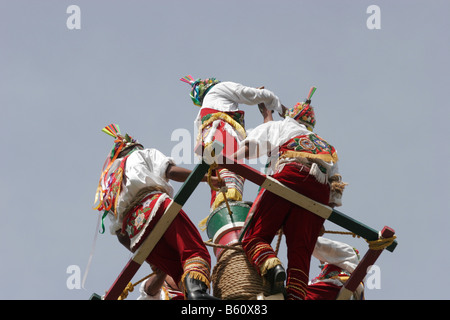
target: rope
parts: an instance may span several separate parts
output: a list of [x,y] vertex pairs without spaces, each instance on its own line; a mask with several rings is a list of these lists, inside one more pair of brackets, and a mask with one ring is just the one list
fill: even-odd
[[[209,246],[226,249],[222,253],[213,270],[212,275],[213,291],[215,296],[223,300],[246,300],[253,299],[261,293],[266,296],[270,295],[268,285],[251,264],[248,259],[240,243],[235,243],[231,245],[222,245],[214,243],[210,240],[203,243]],[[281,228],[278,232],[278,239],[276,247],[276,252],[278,253],[279,248],[283,232]]]
[[389,246],[393,243],[396,238],[395,234],[393,237],[387,238],[383,238],[371,241],[367,241],[369,245],[369,249],[376,250],[382,250]]
[[[213,243],[211,239],[203,243],[207,246],[218,248],[228,249],[238,251],[244,251],[242,247],[240,247],[241,243],[239,242],[235,243],[232,245],[222,245],[214,243]],[[278,253],[283,233],[283,232],[281,228],[278,232],[278,238],[275,251],[277,255]]]
[[215,266],[212,273],[213,295],[223,300],[245,300],[254,299],[257,295],[262,293],[266,296],[270,295],[268,285],[264,284],[263,279],[249,261],[240,245],[236,244],[236,250],[225,250],[221,255],[219,260]]
[[211,164],[209,169],[208,170],[207,181],[211,189],[217,192],[221,192],[223,195],[229,215],[231,216],[232,214],[231,208],[230,208],[228,200],[226,196],[227,187],[218,188],[214,187],[211,181],[212,172],[215,170],[216,170],[216,173],[219,182],[222,182],[222,179],[218,170],[217,171],[218,166],[216,162],[212,163],[214,164]]
[[283,231],[281,227],[280,230],[278,232],[278,238],[275,251],[278,256],[278,254],[280,246],[283,233]]
[[[215,170],[219,182],[222,182],[222,179],[218,170],[217,171],[218,165],[215,160],[210,166],[208,170],[207,181],[211,189],[217,192],[222,192],[228,211],[228,212],[231,217],[232,213],[232,212],[227,199],[226,194],[227,189],[226,186],[221,188],[216,188],[212,185],[211,180],[212,172]],[[215,157],[215,153],[214,148],[211,152],[211,156]],[[212,143],[208,143],[205,147],[206,148]]]
[[127,297],[129,292],[133,292],[135,286],[139,284],[153,275],[154,275],[154,272],[153,272],[140,280],[133,284],[131,282],[127,285],[122,293],[119,297],[118,300],[125,300]]
[[352,235],[353,238],[358,237],[356,238],[360,238],[360,236],[352,232],[337,231],[333,231],[325,230],[324,233],[338,234],[345,235]]
[[233,245],[224,245],[216,244],[212,242],[211,241],[213,240],[209,240],[204,242],[205,245],[217,248],[229,249],[237,251],[245,251],[241,248],[243,247],[238,247],[235,245],[241,245],[241,243],[236,243]]
[[[376,250],[382,250],[388,247],[393,243],[396,238],[395,234],[393,237],[387,238],[382,238],[375,240],[371,240],[373,241],[366,240],[369,245],[369,249]],[[355,237],[360,238],[360,236],[352,232],[332,231],[325,230],[324,233],[340,234],[347,235],[352,235],[354,239]]]

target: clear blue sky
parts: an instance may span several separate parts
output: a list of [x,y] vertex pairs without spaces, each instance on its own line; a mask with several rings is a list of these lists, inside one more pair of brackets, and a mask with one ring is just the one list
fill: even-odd
[[[304,98],[313,84],[318,88],[314,96],[317,120],[316,132],[338,148],[342,176],[348,184],[340,210],[377,230],[388,224],[397,231],[399,245],[394,253],[384,252],[377,263],[381,271],[381,289],[366,290],[366,299],[448,299],[448,277],[442,277],[442,267],[450,262],[447,249],[449,242],[449,147],[446,141],[450,133],[448,100],[450,43],[448,38],[450,5],[448,1],[239,1],[235,0],[219,1],[10,1],[0,0],[0,127],[3,145],[0,186],[0,211],[3,229],[0,235],[0,283],[2,299],[87,299],[93,291],[101,294],[110,287],[130,256],[110,234],[99,235],[91,269],[84,289],[69,290],[66,285],[68,266],[77,265],[84,273],[94,237],[97,214],[91,207],[102,164],[112,145],[111,138],[99,131],[113,121],[147,147],[155,147],[169,156],[179,141],[170,140],[175,129],[185,129],[193,134],[193,121],[198,111],[188,97],[188,86],[178,80],[182,76],[213,77],[271,89],[288,108]],[[196,224],[208,214],[209,189],[201,184],[184,208]],[[66,25],[68,5],[77,4],[81,10],[81,29],[69,30]],[[367,6],[377,4],[381,10],[381,30],[367,29]],[[262,121],[256,106],[244,106],[247,128],[253,128]],[[329,236],[334,239],[351,243],[364,254],[368,245],[362,240],[344,236]],[[256,187],[247,182],[244,198],[252,201],[256,195]],[[134,280],[149,273],[149,267],[144,265]],[[317,261],[312,260],[311,275],[318,274]],[[326,223],[327,230],[339,230],[334,225]],[[193,163],[179,163],[192,170]],[[173,183],[176,190],[182,185]]]

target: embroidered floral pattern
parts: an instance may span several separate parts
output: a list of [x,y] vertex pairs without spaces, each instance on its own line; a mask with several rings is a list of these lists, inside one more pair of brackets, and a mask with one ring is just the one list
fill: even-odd
[[130,220],[127,227],[127,233],[128,233],[130,237],[134,237],[140,230],[145,223],[147,222],[146,213],[152,210],[151,208],[144,208],[136,211],[131,214]]
[[140,211],[137,216],[135,220],[134,221],[134,225],[136,228],[140,228],[144,223],[146,221],[145,216],[145,215],[144,211]]
[[291,140],[287,145],[287,148],[296,151],[306,151],[315,154],[326,152],[331,154],[334,148],[324,140],[318,136],[314,134],[310,134],[308,135],[300,136]]
[[161,194],[159,193],[152,196],[145,200],[142,204],[138,206],[128,214],[126,221],[126,227],[125,229],[128,234],[130,238],[132,238],[137,235],[148,222],[148,221],[152,219],[151,214],[155,201],[159,198]]
[[312,134],[298,136],[291,139],[281,146],[280,149],[279,156],[285,155],[285,153],[287,157],[303,157],[313,159],[320,159],[327,162],[332,162],[336,163],[338,160],[337,154],[335,148],[326,141],[314,133],[310,133]]

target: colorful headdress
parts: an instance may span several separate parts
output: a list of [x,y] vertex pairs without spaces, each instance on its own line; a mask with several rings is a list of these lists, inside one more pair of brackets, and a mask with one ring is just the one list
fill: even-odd
[[102,129],[102,133],[103,132],[115,138],[115,144],[112,150],[111,151],[110,158],[112,162],[113,157],[115,160],[122,150],[133,145],[137,145],[138,143],[137,141],[127,134],[124,135],[126,136],[122,136],[120,130],[119,126],[116,124],[110,124]]
[[194,80],[194,79],[191,75],[187,75],[187,76],[180,78],[180,80],[191,85],[191,89],[190,96],[194,104],[201,107],[202,105],[203,100],[208,91],[215,85],[220,82],[220,81],[214,78],[200,79]]
[[309,131],[313,131],[314,127],[316,123],[314,111],[313,107],[310,105],[312,96],[316,90],[316,87],[311,87],[307,98],[305,102],[300,102],[296,104],[293,108],[288,111],[286,115],[294,119],[298,122],[305,125]]
[[[105,183],[106,176],[115,160],[117,159],[122,151],[132,146],[137,146],[142,147],[138,142],[127,134],[124,136],[121,135],[119,126],[116,124],[110,124],[102,129],[103,132],[115,138],[115,143],[105,162],[96,192],[95,203],[99,202],[94,209],[105,212],[105,216],[107,212],[111,210],[116,201],[118,192],[119,194],[123,170],[116,172],[116,178],[114,182],[117,186],[117,188],[111,188],[111,186],[107,186],[105,190],[102,186],[102,182]],[[113,195],[113,191],[115,191]]]

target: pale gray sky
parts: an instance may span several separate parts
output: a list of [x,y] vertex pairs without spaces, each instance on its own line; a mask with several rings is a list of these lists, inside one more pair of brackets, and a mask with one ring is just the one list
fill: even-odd
[[[170,141],[173,130],[184,128],[193,133],[193,121],[198,111],[188,97],[189,87],[177,79],[187,74],[234,81],[251,86],[264,86],[277,94],[284,105],[290,107],[304,99],[313,84],[318,88],[313,98],[317,119],[316,132],[338,148],[342,176],[348,184],[340,211],[376,229],[388,225],[396,230],[399,244],[394,253],[384,252],[377,262],[381,272],[381,289],[366,290],[366,299],[448,299],[448,277],[442,277],[442,266],[449,263],[449,187],[450,173],[447,163],[450,155],[447,100],[450,47],[449,1],[236,1],[62,1],[58,0],[24,1],[0,0],[0,127],[3,133],[2,174],[0,181],[0,213],[2,218],[0,280],[0,299],[88,299],[92,292],[103,294],[111,285],[130,257],[111,234],[99,235],[91,269],[84,289],[69,290],[66,285],[68,267],[75,264],[84,272],[94,236],[97,214],[91,207],[102,164],[112,145],[112,139],[99,130],[113,121],[148,147],[155,147],[168,156],[178,141]],[[185,205],[185,210],[196,224],[208,214],[209,188],[202,184]],[[66,25],[68,5],[77,4],[81,10],[81,30],[69,30]],[[367,6],[377,4],[381,10],[381,30],[367,29]],[[255,106],[241,106],[246,113],[246,128],[254,128],[262,120]],[[367,249],[366,241],[346,236],[329,236],[333,239],[350,243],[364,254]],[[257,188],[247,182],[244,198],[253,201]],[[136,276],[135,281],[149,273],[149,267],[145,264]],[[311,275],[318,274],[317,261],[312,260]],[[339,230],[327,221],[327,230]],[[192,169],[193,163],[179,164]],[[182,185],[173,182],[176,191]],[[135,291],[129,299],[138,297]]]

